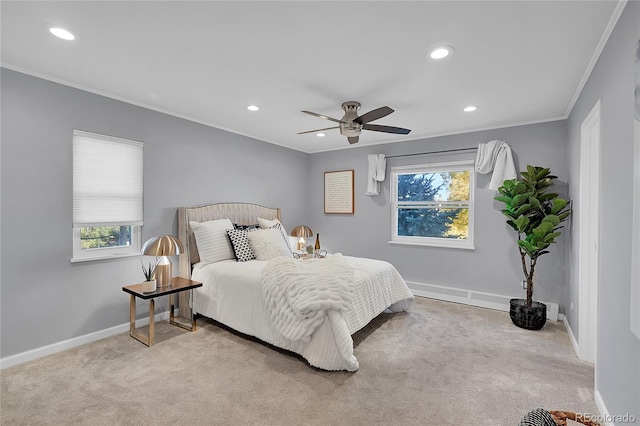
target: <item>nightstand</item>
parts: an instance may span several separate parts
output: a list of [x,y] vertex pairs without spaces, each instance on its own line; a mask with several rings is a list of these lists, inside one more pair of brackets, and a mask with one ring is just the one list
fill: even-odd
[[[180,277],[173,277],[171,281],[171,285],[166,287],[158,287],[156,291],[149,293],[144,293],[142,289],[143,283],[135,284],[122,287],[122,290],[130,294],[130,336],[150,347],[154,344],[155,304],[155,298],[162,296],[168,295],[170,308],[169,319],[170,324],[183,328],[192,332],[196,330],[196,321],[192,311],[191,314],[191,325],[186,325],[174,320],[174,310],[173,295],[185,291],[191,291],[195,288],[202,287],[203,283]],[[149,300],[149,327],[147,336],[135,328],[136,312],[136,297],[145,300]]]

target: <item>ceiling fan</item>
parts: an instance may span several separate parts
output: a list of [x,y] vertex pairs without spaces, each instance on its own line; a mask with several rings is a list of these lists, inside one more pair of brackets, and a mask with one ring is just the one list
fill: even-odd
[[298,134],[312,133],[326,130],[339,128],[342,135],[346,136],[350,144],[356,144],[359,140],[359,136],[362,130],[367,130],[398,134],[409,134],[411,130],[403,128],[383,125],[369,124],[370,122],[384,117],[395,111],[387,106],[379,107],[360,116],[357,113],[361,105],[358,101],[347,101],[342,104],[342,109],[346,112],[340,120],[321,114],[309,111],[301,111],[305,113],[327,120],[339,123],[339,126],[332,127],[300,132]]

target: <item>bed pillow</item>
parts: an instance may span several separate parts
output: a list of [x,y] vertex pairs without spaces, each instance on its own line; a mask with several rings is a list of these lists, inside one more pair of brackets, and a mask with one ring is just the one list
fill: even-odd
[[245,230],[249,230],[258,229],[262,227],[258,224],[245,225],[236,223],[233,224],[234,229]]
[[248,232],[254,232],[255,228],[251,229],[227,229],[226,231],[231,241],[234,253],[237,261],[242,262],[248,261],[256,258],[255,257],[247,236]]
[[228,229],[232,229],[233,225],[229,219],[220,219],[204,222],[198,222],[190,221],[189,223],[194,233],[199,255],[201,261],[210,263],[217,262],[222,260],[235,259],[233,248],[226,231]]
[[289,237],[286,230],[282,224],[277,218],[272,220],[261,218],[257,218],[258,221],[261,228],[266,229],[275,227],[279,227],[281,233],[286,245],[288,247],[290,254],[293,251],[289,241]]
[[256,259],[261,260],[269,260],[278,256],[291,256],[291,252],[282,237],[281,230],[276,228],[270,228],[266,229],[260,229],[246,233],[248,240]]
[[257,218],[259,224],[261,228],[270,228],[276,225],[277,224],[279,224],[284,235],[287,235],[286,229],[284,227],[281,222],[277,218],[272,220],[261,218]]

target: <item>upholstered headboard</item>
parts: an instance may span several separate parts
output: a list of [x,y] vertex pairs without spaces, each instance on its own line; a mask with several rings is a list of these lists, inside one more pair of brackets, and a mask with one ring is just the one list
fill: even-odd
[[178,237],[184,246],[185,250],[185,254],[181,255],[179,259],[180,263],[180,276],[187,278],[191,277],[192,266],[200,260],[194,234],[189,224],[190,221],[203,222],[220,219],[230,219],[233,224],[251,225],[258,223],[257,217],[268,219],[281,219],[280,213],[280,209],[267,207],[255,204],[247,203],[217,203],[198,206],[188,207],[182,207],[178,209]]
[[[178,212],[178,237],[185,249],[185,253],[179,256],[179,276],[191,279],[192,266],[200,260],[194,234],[189,224],[190,221],[203,222],[228,218],[235,224],[249,225],[258,223],[257,217],[273,220],[273,219],[281,219],[280,208],[272,208],[250,203],[217,203],[190,207],[179,207]],[[189,318],[189,292],[180,292],[179,297],[179,315],[185,318]]]

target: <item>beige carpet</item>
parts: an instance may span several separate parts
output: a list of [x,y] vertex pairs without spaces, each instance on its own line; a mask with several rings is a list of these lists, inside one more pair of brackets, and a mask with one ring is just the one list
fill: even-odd
[[6,425],[121,425],[439,425],[516,425],[526,412],[537,407],[592,413],[597,413],[593,398],[593,367],[577,360],[561,322],[550,322],[539,332],[522,330],[512,325],[507,313],[421,298],[417,298],[409,313],[383,314],[354,336],[360,368],[356,373],[319,371],[299,358],[238,335],[209,321],[200,319],[198,332],[191,333],[163,322],[157,325],[157,344],[149,349],[125,333],[3,370],[0,374],[1,388],[1,424]]

